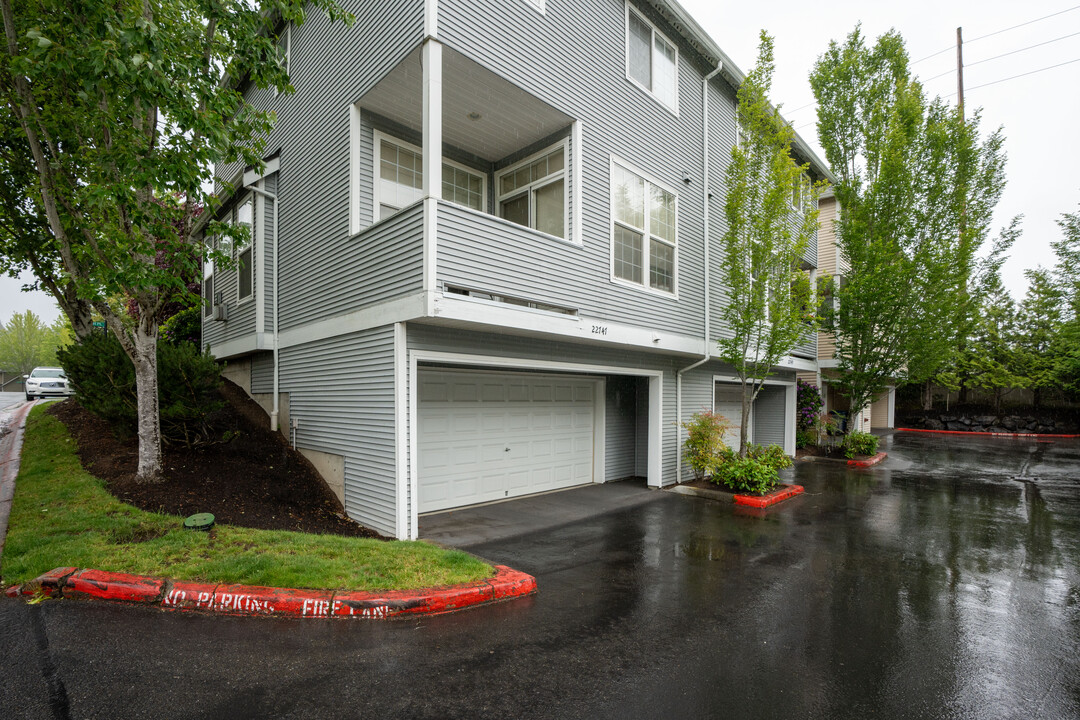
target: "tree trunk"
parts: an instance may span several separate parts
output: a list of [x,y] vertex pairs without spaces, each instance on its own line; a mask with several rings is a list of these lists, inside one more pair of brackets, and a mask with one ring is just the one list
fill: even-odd
[[924,412],[932,410],[933,404],[933,388],[932,381],[927,379],[924,386],[923,407]]
[[162,462],[157,365],[157,324],[145,313],[136,325],[133,334],[134,345],[131,359],[135,367],[138,410],[138,434],[139,440],[138,467],[136,475],[137,482],[146,483],[158,482],[161,478]]
[[745,459],[747,451],[747,442],[750,404],[747,395],[745,383],[741,384],[742,392],[742,404],[741,413],[740,434],[739,457]]

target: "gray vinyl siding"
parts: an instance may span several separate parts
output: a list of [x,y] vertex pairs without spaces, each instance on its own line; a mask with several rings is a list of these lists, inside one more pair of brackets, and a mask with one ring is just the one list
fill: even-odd
[[802,340],[793,349],[791,354],[800,357],[811,359],[817,359],[817,333],[812,331],[808,331],[804,333]]
[[[263,204],[263,220],[265,224],[262,264],[264,274],[262,286],[260,290],[264,311],[264,327],[258,330],[265,332],[273,332],[273,298],[274,244],[276,240],[273,235],[274,201],[265,198]],[[274,173],[264,179],[262,189],[273,195],[277,193],[278,183],[278,174]]]
[[[504,334],[483,333],[419,323],[408,323],[408,344],[410,353],[418,350],[451,352],[527,360],[557,361],[663,371],[663,403],[662,434],[663,442],[662,475],[664,485],[675,482],[676,455],[675,450],[675,400],[675,371],[685,363],[681,359],[654,354],[631,352],[624,348],[597,347]],[[646,402],[638,410],[639,423],[643,412],[647,418],[647,383],[645,389]],[[640,453],[642,442],[639,434],[638,448]],[[647,450],[648,444],[646,434],[644,445]],[[639,474],[645,474],[639,465]]]
[[619,480],[636,475],[637,423],[637,381],[634,377],[620,376],[608,376],[605,382],[605,481]]
[[[282,392],[289,392],[289,416],[300,425],[294,430],[297,447],[345,456],[345,510],[351,518],[384,534],[394,535],[396,531],[396,504],[394,336],[393,326],[384,326],[365,331],[282,349],[280,353],[280,383]],[[318,383],[312,383],[313,372],[317,374]]]
[[417,203],[353,236],[333,235],[325,237],[316,255],[323,262],[312,262],[317,258],[309,258],[304,272],[292,272],[278,280],[283,300],[280,323],[281,330],[332,317],[422,290],[423,280],[423,203]]
[[[257,303],[262,301],[259,297],[259,289],[253,284],[253,295],[241,302],[238,298],[238,267],[235,260],[230,267],[215,267],[213,275],[214,291],[215,295],[220,292],[228,313],[227,321],[214,321],[204,315],[203,320],[203,344],[217,345],[226,342],[254,335],[256,328]],[[253,252],[252,251],[253,273],[257,273],[259,264],[263,260],[258,255],[258,238],[252,238]],[[269,232],[268,226],[261,222],[256,222],[253,233]],[[219,216],[219,218],[234,210],[237,202],[231,202]],[[242,202],[254,195],[241,194],[235,200]]]
[[[581,311],[599,319],[694,335],[703,333],[702,118],[702,69],[695,65],[696,54],[687,46],[679,44],[679,117],[625,77],[625,7],[622,0],[562,0],[548,4],[545,15],[538,13],[526,2],[442,0],[439,4],[440,40],[582,123],[582,179],[582,203],[583,247],[551,251],[573,265],[558,268],[578,285],[558,290],[555,294],[573,294]],[[614,156],[639,168],[676,192],[678,199],[677,278],[678,300],[611,282],[610,158]],[[524,256],[534,259],[547,248],[548,243],[530,238],[530,246],[519,253],[521,260],[509,270],[518,274],[520,288],[534,275]],[[543,263],[543,271],[554,271],[554,259]],[[684,172],[691,176],[691,183],[683,183]],[[674,32],[666,30],[668,37],[677,43]]]
[[255,353],[251,357],[251,393],[273,393],[273,352],[264,351]]
[[752,437],[755,444],[765,446],[774,444],[783,447],[785,442],[786,414],[786,392],[784,386],[766,385],[761,390],[754,404],[753,433]]
[[[378,258],[361,258],[349,241],[349,107],[423,40],[424,1],[418,0],[346,0],[340,4],[357,17],[353,26],[331,22],[322,11],[309,12],[305,24],[291,28],[291,80],[296,93],[275,95],[271,89],[246,88],[245,95],[256,107],[275,110],[278,120],[265,145],[267,155],[280,150],[279,231],[282,241],[278,251],[281,330],[327,316],[327,308],[353,310],[364,285],[382,282],[386,267],[378,266],[370,277],[360,276],[360,267],[345,268],[341,253],[349,255],[351,261],[366,259],[378,262]],[[219,177],[230,178],[241,166],[236,164],[217,167]],[[335,273],[337,285],[327,284],[326,277]],[[370,217],[370,186],[366,206]]]

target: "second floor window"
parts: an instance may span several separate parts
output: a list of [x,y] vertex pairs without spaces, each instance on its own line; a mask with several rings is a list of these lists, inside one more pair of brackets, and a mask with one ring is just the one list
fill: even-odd
[[546,149],[499,172],[496,177],[496,191],[499,215],[505,219],[560,238],[566,238],[567,219],[566,144],[561,142],[557,147]]
[[675,293],[676,227],[676,198],[675,194],[618,163],[613,163],[612,192],[612,272],[616,279],[667,293]]
[[664,105],[674,112],[678,113],[678,54],[675,45],[669,41],[647,20],[627,3],[627,76],[650,93]]
[[[403,142],[390,139],[380,134],[376,134],[376,145],[378,152],[377,185],[377,220],[385,218],[423,198],[423,170],[421,149]],[[444,160],[442,166],[442,195],[443,199],[480,211],[485,210],[485,181],[484,176],[461,165]]]
[[238,300],[245,300],[253,295],[254,282],[253,241],[253,201],[249,199],[237,206],[236,215],[236,223],[243,228],[247,228],[246,237],[238,240],[236,245],[237,275],[237,294]]

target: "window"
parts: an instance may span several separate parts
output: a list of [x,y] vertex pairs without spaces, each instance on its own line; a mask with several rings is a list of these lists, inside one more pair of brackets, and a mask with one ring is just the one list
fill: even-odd
[[204,311],[204,316],[209,318],[212,314],[213,304],[213,283],[212,264],[208,261],[206,265],[210,270],[209,274],[204,272],[203,289]]
[[203,309],[204,316],[208,317],[212,316],[214,300],[213,293],[214,281],[214,260],[209,254],[216,249],[217,241],[215,237],[211,236],[206,238],[202,271],[203,276],[202,287]]
[[235,244],[235,257],[237,261],[237,286],[238,290],[237,294],[238,300],[244,300],[252,296],[254,283],[253,240],[253,202],[250,198],[238,206],[236,210],[236,224],[246,231],[243,236]]
[[[277,59],[279,64],[284,69],[286,73],[290,73],[291,47],[291,24],[286,24],[277,39],[276,47]],[[275,87],[275,96],[279,93]]]
[[678,110],[678,52],[676,47],[647,20],[627,3],[626,8],[627,17],[626,64],[627,77],[642,87],[668,108],[677,114]]
[[801,212],[805,210],[805,203],[809,196],[809,190],[807,180],[805,174],[800,174],[793,182],[792,187],[791,208],[797,212]]
[[[422,151],[418,148],[375,132],[377,166],[376,195],[377,219],[383,219],[421,199],[423,195],[423,176]],[[442,196],[446,200],[480,211],[485,210],[486,180],[483,175],[464,166],[444,160],[442,166]]]
[[612,269],[614,278],[667,293],[675,293],[676,229],[676,197],[674,193],[620,164],[612,163]]
[[500,217],[559,238],[566,238],[567,219],[566,146],[564,142],[553,148],[546,149],[499,172],[496,177],[496,186],[498,213]]

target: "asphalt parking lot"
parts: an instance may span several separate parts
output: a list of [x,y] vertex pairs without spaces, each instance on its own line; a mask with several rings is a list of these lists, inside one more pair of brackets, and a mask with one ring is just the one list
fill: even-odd
[[818,463],[798,465],[790,473],[808,492],[767,511],[737,511],[733,506],[656,491],[649,500],[567,524],[469,547],[474,553],[536,575],[541,592],[531,598],[444,616],[402,621],[335,622],[209,617],[111,605],[48,601],[34,606],[0,597],[0,713],[8,717],[382,717],[1069,718],[1080,712],[1080,442],[896,435],[883,441],[890,458],[878,467],[862,470]]

